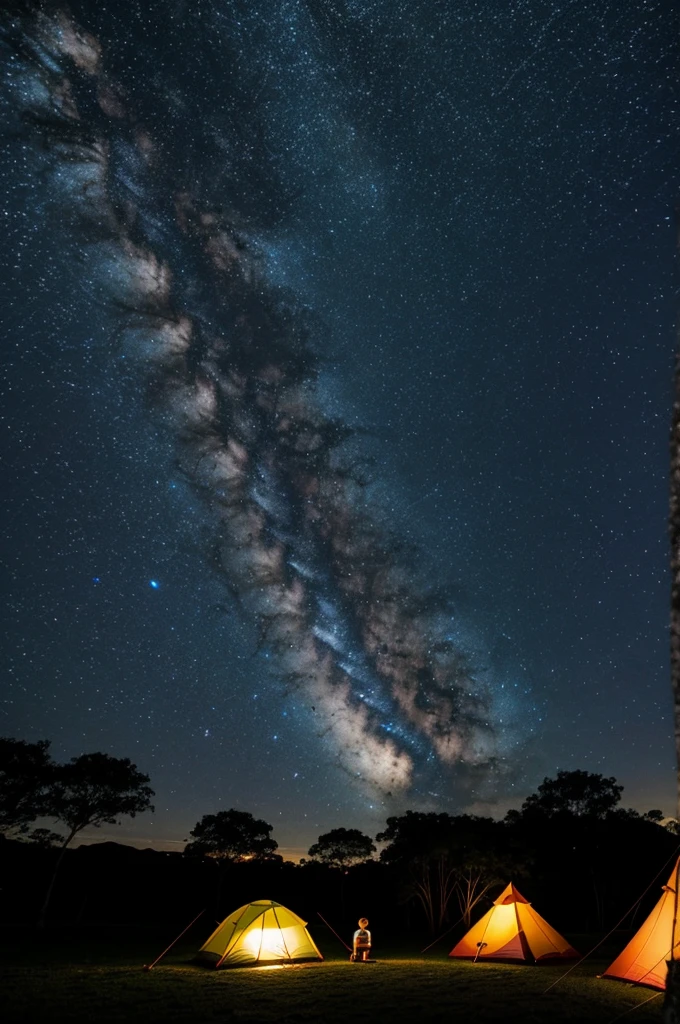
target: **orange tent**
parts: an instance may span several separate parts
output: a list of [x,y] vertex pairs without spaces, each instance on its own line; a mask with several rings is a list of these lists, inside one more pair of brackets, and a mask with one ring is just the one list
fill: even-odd
[[680,944],[680,928],[678,920],[678,877],[680,866],[679,858],[656,906],[624,949],[602,976],[643,984],[663,990],[666,986],[667,960],[679,958],[678,951]]
[[531,906],[511,882],[497,899],[491,909],[471,928],[450,953],[449,957],[479,960],[513,960],[523,962],[535,962],[560,959],[576,959],[579,955]]

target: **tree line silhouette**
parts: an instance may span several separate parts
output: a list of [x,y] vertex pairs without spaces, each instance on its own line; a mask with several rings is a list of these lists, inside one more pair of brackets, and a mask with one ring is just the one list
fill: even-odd
[[[49,743],[0,738],[0,849],[11,886],[3,893],[4,917],[14,920],[61,921],[150,921],[174,917],[201,898],[218,920],[247,900],[267,896],[293,905],[310,918],[321,906],[336,914],[341,923],[365,912],[392,933],[416,930],[433,936],[457,927],[468,928],[509,880],[521,883],[547,916],[578,932],[599,932],[614,924],[679,848],[678,824],[656,808],[644,814],[619,806],[623,789],[614,778],[579,770],[557,772],[501,820],[470,814],[450,814],[411,810],[387,818],[385,828],[373,838],[354,828],[337,827],[319,836],[299,865],[283,859],[272,836],[273,826],[236,807],[205,815],[195,824],[183,853],[137,850],[109,842],[72,848],[73,840],[87,827],[97,827],[152,809],[150,779],[128,760],[96,752],[57,765],[49,755]],[[657,887],[651,886],[649,901],[657,899]],[[43,826],[44,820],[55,824],[59,832]]]

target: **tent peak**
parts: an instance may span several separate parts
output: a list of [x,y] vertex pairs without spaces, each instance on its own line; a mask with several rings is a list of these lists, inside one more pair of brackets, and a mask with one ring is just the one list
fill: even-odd
[[514,885],[513,883],[509,883],[500,895],[494,902],[494,905],[504,905],[512,903],[522,903],[530,905],[530,901],[525,898]]

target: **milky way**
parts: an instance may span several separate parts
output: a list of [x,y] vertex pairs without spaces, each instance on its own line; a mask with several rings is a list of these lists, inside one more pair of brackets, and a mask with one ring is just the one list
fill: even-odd
[[[366,496],[368,481],[357,454],[355,432],[324,409],[317,385],[325,331],[293,293],[272,284],[249,217],[236,208],[216,209],[206,201],[195,154],[172,154],[108,70],[105,46],[58,8],[49,15],[18,17],[6,38],[14,53],[12,93],[32,139],[49,152],[51,184],[67,217],[84,235],[90,275],[99,280],[120,320],[115,344],[123,348],[152,417],[174,440],[178,467],[202,498],[214,522],[214,557],[243,613],[257,621],[261,648],[272,658],[274,683],[298,694],[317,715],[332,752],[365,793],[388,797],[432,789],[442,768],[484,774],[499,768],[496,720],[500,704],[453,635],[455,618],[451,601],[418,578],[417,557],[385,524]],[[235,152],[247,145],[234,122],[225,145]],[[155,101],[152,82],[140,108]],[[286,187],[273,173],[268,189]],[[229,195],[228,170],[221,188]]]
[[583,768],[616,775],[642,806],[661,806],[675,779],[668,728],[666,482],[673,329],[673,202],[677,195],[677,47],[671,0],[581,6],[568,0],[462,1],[434,0],[147,0],[143,3],[11,0],[0,17],[5,150],[0,167],[3,260],[0,303],[7,322],[3,427],[9,471],[5,547],[11,639],[1,662],[10,686],[0,708],[7,734],[53,739],[58,758],[97,748],[136,758],[162,796],[158,830],[177,843],[200,814],[232,804],[276,820],[294,846],[335,825],[381,826],[386,808],[501,808],[558,769]]

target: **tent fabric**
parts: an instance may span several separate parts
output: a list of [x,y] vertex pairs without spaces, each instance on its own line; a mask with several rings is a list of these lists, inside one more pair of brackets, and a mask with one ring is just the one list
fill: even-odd
[[218,967],[235,966],[307,960],[324,960],[307,930],[306,923],[300,917],[277,902],[269,900],[259,900],[242,906],[227,917],[217,928],[199,951],[197,958]]
[[667,960],[680,958],[680,927],[678,921],[678,887],[680,864],[679,858],[656,906],[624,949],[604,973],[603,977],[634,982],[662,990],[666,988]]
[[466,934],[450,952],[449,957],[481,960],[508,960],[522,962],[533,962],[562,959],[575,959],[580,956],[575,949],[538,914],[511,882],[496,900],[491,908]]

